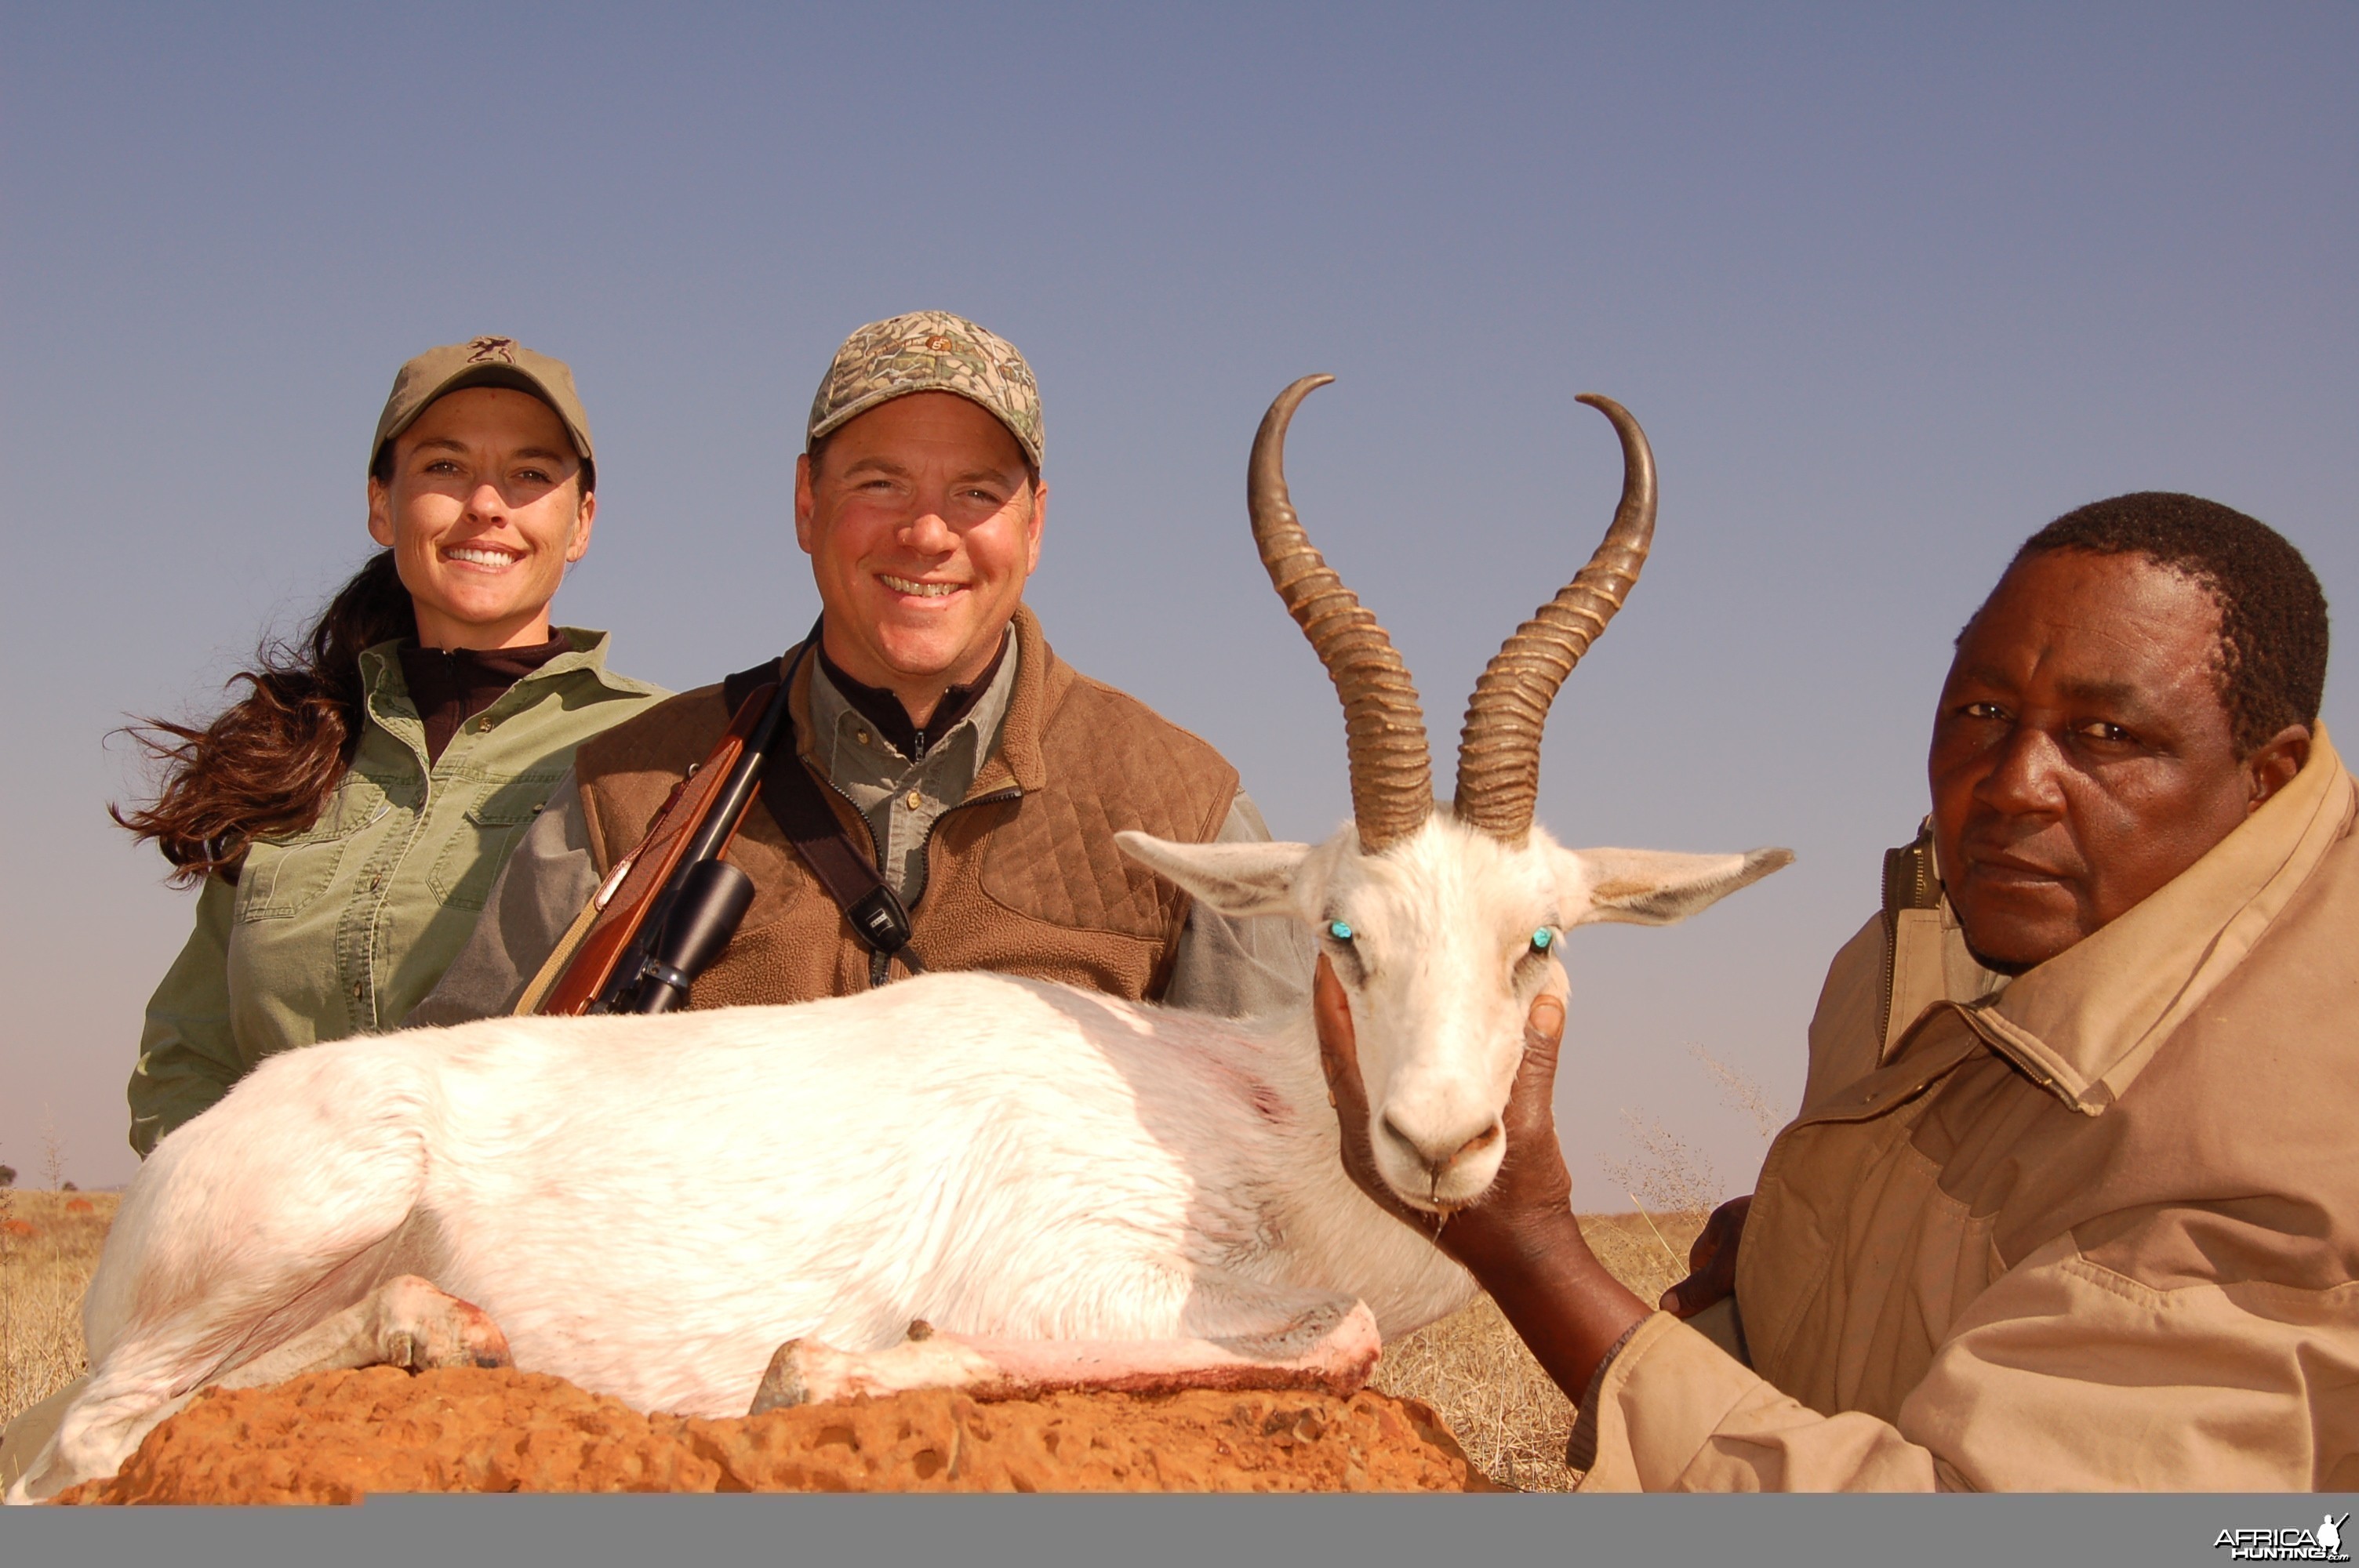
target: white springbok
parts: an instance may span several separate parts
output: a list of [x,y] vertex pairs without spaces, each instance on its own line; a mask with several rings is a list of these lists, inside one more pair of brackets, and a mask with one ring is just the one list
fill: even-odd
[[[151,1428],[206,1386],[255,1386],[320,1367],[514,1362],[648,1409],[717,1415],[858,1390],[946,1383],[990,1390],[1310,1381],[1347,1392],[1372,1369],[1378,1343],[1459,1308],[1473,1292],[1463,1271],[1355,1190],[1344,1173],[1309,1011],[1239,1023],[994,974],[935,974],[844,1000],[661,1016],[498,1020],[322,1044],[267,1061],[213,1108],[164,1140],[128,1191],[83,1307],[93,1373],[9,1500],[112,1474]],[[1296,383],[1270,408],[1251,458],[1249,506],[1265,565],[1337,683],[1347,712],[1354,823],[1323,844],[1183,845],[1125,833],[1123,849],[1227,915],[1288,915],[1313,926],[1352,1002],[1382,1175],[1408,1204],[1441,1211],[1479,1198],[1505,1154],[1501,1120],[1535,996],[1566,987],[1555,943],[1580,923],[1676,921],[1787,862],[1784,850],[1712,856],[1562,849],[1532,825],[1541,723],[1556,689],[1636,579],[1654,525],[1652,460],[1635,421],[1604,398],[1626,460],[1622,506],[1591,565],[1502,648],[1472,699],[1453,806],[1437,811],[1418,698],[1390,640],[1311,548],[1286,496],[1284,428],[1318,377]]]

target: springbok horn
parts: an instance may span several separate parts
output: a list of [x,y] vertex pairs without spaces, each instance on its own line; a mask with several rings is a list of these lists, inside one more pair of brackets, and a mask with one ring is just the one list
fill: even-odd
[[1333,380],[1327,374],[1298,379],[1274,400],[1256,434],[1248,466],[1248,509],[1256,541],[1271,580],[1334,682],[1345,709],[1351,793],[1361,849],[1373,854],[1409,836],[1430,816],[1434,805],[1429,748],[1421,708],[1405,664],[1384,630],[1310,544],[1289,498],[1283,470],[1284,439],[1292,414],[1310,391]]
[[1591,560],[1561,592],[1515,632],[1490,662],[1474,689],[1462,727],[1453,811],[1458,820],[1511,846],[1523,845],[1534,816],[1543,729],[1551,702],[1571,671],[1620,609],[1650,549],[1656,513],[1656,481],[1651,451],[1642,428],[1620,404],[1600,395],[1582,395],[1577,399],[1603,412],[1619,434],[1625,466],[1623,492],[1613,522]]

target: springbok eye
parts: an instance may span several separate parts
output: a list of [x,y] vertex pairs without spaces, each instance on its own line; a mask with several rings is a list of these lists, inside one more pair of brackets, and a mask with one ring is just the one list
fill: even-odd
[[1554,940],[1554,933],[1549,927],[1540,926],[1534,931],[1531,940],[1532,951],[1543,953],[1549,949]]
[[1354,929],[1347,923],[1340,919],[1332,921],[1327,925],[1330,935],[1339,941],[1351,942],[1354,936]]

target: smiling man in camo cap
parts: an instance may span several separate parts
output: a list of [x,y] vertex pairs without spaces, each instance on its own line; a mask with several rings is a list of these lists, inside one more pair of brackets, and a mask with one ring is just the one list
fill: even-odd
[[[1310,960],[1292,923],[1217,917],[1115,851],[1112,835],[1126,827],[1188,841],[1266,839],[1267,832],[1233,769],[1209,744],[1058,659],[1021,596],[1040,553],[1047,500],[1040,396],[1031,369],[1015,346],[963,317],[922,310],[864,326],[846,339],[821,380],[795,472],[795,539],[810,558],[824,611],[812,637],[726,680],[677,697],[586,746],[495,886],[470,946],[411,1022],[444,1023],[517,1007],[611,870],[643,840],[676,784],[708,755],[745,696],[781,675],[789,681],[793,752],[770,764],[807,770],[852,851],[871,860],[910,913],[910,946],[927,968],[992,969],[1235,1015],[1267,1011],[1299,998]],[[766,786],[728,854],[756,881],[756,898],[727,951],[694,985],[694,1006],[797,1001],[864,990],[901,971],[854,931],[780,824]]]

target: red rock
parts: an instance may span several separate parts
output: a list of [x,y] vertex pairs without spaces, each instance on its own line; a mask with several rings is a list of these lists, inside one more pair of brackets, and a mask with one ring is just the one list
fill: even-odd
[[939,1390],[714,1421],[642,1412],[548,1375],[461,1368],[416,1375],[376,1368],[309,1375],[273,1389],[210,1391],[152,1433],[114,1479],[73,1487],[60,1503],[351,1503],[372,1492],[653,1491],[1373,1491],[1495,1489],[1426,1405],[1364,1390],[1347,1400],[1309,1391],[1192,1391],[1165,1396],[1064,1393],[1032,1400],[989,1402]]

